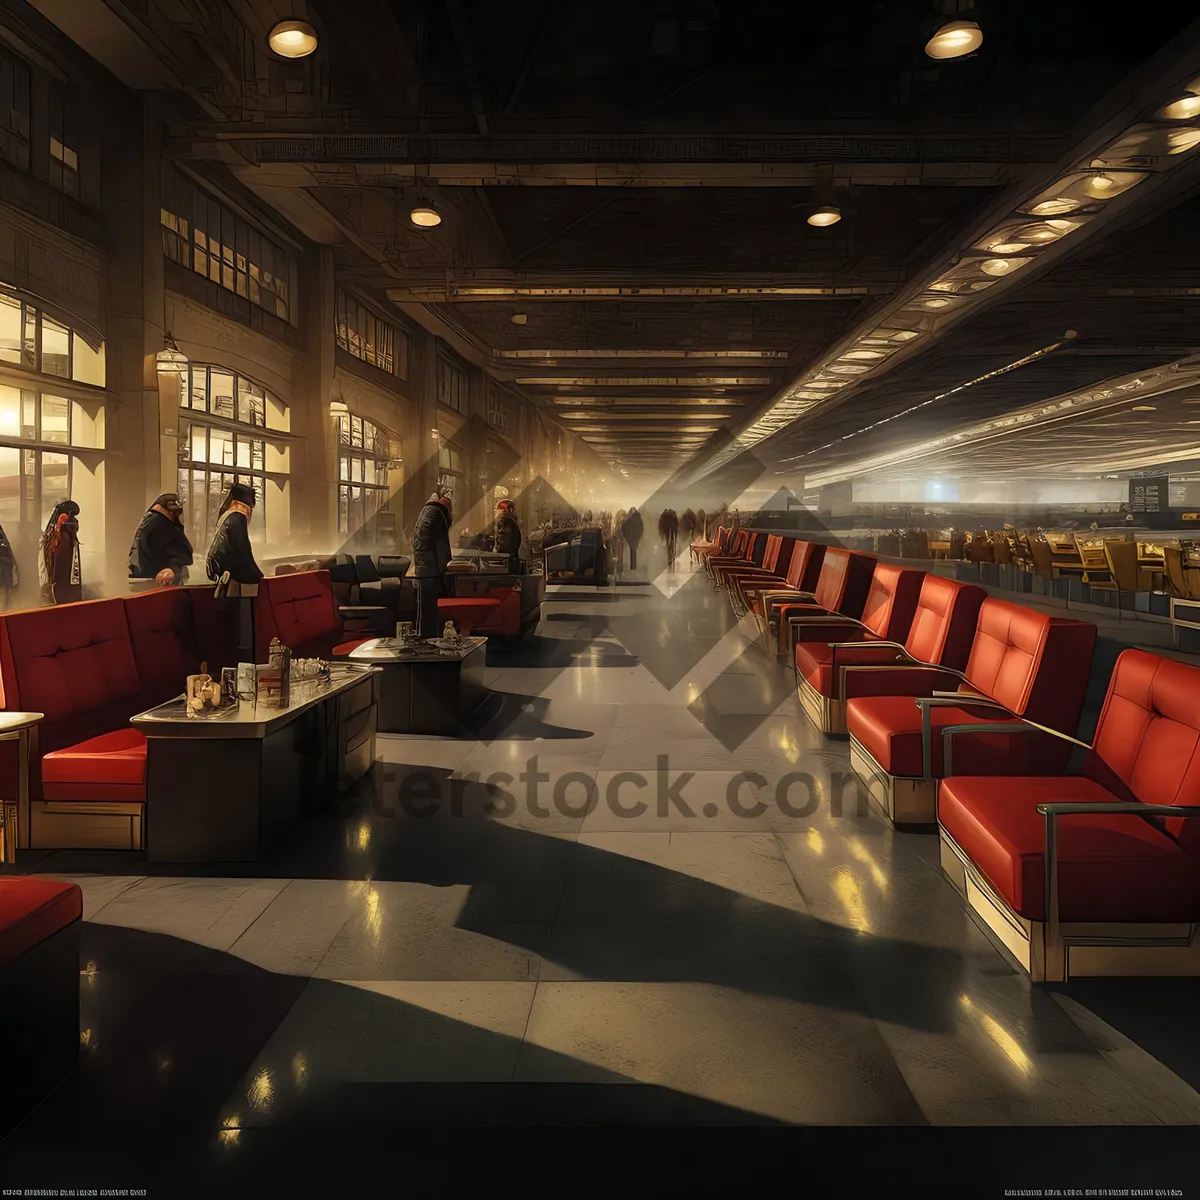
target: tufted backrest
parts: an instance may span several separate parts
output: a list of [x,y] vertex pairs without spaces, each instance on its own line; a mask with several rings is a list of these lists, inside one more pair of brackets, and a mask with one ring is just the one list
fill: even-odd
[[872,581],[876,559],[871,556],[839,548],[826,548],[820,575],[815,591],[817,602],[824,609],[857,619],[862,613]]
[[902,640],[907,636],[914,616],[925,572],[876,562],[861,618],[862,624],[879,637],[894,641]]
[[41,712],[46,715],[39,728],[39,746],[43,753],[121,726],[138,710],[141,687],[122,599],[116,598],[11,612],[0,617],[0,668],[6,709]]
[[[184,691],[187,676],[198,672],[203,658],[194,629],[191,596],[182,588],[171,587],[149,591],[128,597],[123,601],[134,656],[142,688],[141,706],[148,708],[161,704]],[[210,671],[219,675],[219,666],[209,663]]]
[[[1135,649],[1127,649],[1118,657],[1095,734],[1092,754],[1084,771],[1111,786],[1113,775],[1136,799],[1149,804],[1200,806],[1200,668]],[[1169,818],[1162,825],[1194,854],[1200,855],[1200,830],[1195,819]]]
[[944,666],[961,672],[967,664],[976,630],[980,608],[987,595],[983,588],[928,573],[924,579],[913,620],[905,644],[909,654],[920,662]]
[[341,619],[333,593],[328,571],[313,571],[284,576],[265,577],[261,582],[255,605],[255,647],[256,661],[262,663],[267,661],[271,639],[277,637],[283,645],[297,652],[308,643],[325,639],[341,630]]
[[971,685],[1017,714],[1069,734],[1075,734],[1086,689],[1097,629],[1090,623],[1058,618],[1002,600],[988,598],[982,603],[972,647],[965,674]]

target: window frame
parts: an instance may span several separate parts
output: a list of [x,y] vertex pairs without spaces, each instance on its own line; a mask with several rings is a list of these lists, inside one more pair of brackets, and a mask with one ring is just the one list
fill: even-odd
[[[350,539],[366,528],[370,520],[382,512],[389,511],[391,492],[389,474],[391,459],[391,435],[375,422],[347,411],[337,417],[338,489],[338,534]],[[373,479],[366,479],[370,468]]]

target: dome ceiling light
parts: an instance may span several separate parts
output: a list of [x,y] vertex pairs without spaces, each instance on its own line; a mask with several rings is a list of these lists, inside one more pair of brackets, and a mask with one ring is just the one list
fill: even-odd
[[1053,216],[1070,212],[1080,207],[1079,202],[1066,197],[1055,197],[1037,204],[1030,209],[1031,213],[1041,216]]
[[518,325],[523,325],[527,324],[528,318],[527,314],[523,313],[514,313],[510,318],[511,323]]
[[1115,185],[1115,181],[1105,171],[1097,171],[1090,177],[1089,186],[1092,191],[1099,194],[1105,193],[1111,190]]
[[1168,120],[1188,120],[1200,115],[1200,95],[1187,93],[1170,102],[1161,112],[1162,118]]
[[1132,412],[1151,412],[1157,410],[1157,406],[1145,404],[1133,406]]
[[827,227],[838,223],[841,219],[841,214],[838,208],[831,206],[826,206],[816,210],[807,217],[807,224],[818,227]]
[[316,31],[312,25],[304,21],[289,19],[277,23],[268,33],[268,43],[272,51],[284,58],[297,59],[306,57],[314,53],[318,45],[318,37]]
[[951,22],[943,26],[930,38],[925,47],[926,54],[933,59],[942,60],[957,58],[973,53],[979,49],[983,41],[983,35],[978,23],[964,20]]
[[442,217],[432,205],[423,205],[412,208],[410,215],[413,224],[421,228],[432,228],[442,224]]

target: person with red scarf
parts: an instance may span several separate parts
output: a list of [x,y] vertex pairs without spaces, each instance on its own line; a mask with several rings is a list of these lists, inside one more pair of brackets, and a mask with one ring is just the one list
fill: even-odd
[[62,604],[82,600],[82,589],[79,542],[79,505],[69,499],[57,504],[48,521],[41,539],[40,578],[43,596],[53,604]]

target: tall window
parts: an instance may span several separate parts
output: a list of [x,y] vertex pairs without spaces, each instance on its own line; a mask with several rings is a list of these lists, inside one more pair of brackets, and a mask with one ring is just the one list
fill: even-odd
[[185,523],[198,556],[204,555],[216,529],[220,504],[231,483],[238,482],[254,487],[256,498],[254,538],[257,542],[275,545],[285,542],[290,532],[288,408],[255,382],[221,367],[192,364],[181,376],[181,405],[179,464],[179,495],[185,506]]
[[503,396],[495,386],[490,386],[488,391],[487,414],[487,423],[500,432],[510,432],[513,425],[513,407],[509,400]]
[[348,535],[356,533],[387,505],[389,497],[389,475],[390,441],[387,435],[371,422],[357,416],[343,415],[338,418],[339,452],[339,532]]
[[439,461],[438,488],[449,495],[454,502],[457,498],[458,483],[462,473],[462,461],[460,449],[453,443],[442,439],[439,448]]
[[0,159],[22,170],[28,170],[30,165],[31,74],[28,65],[0,45]]
[[294,256],[170,166],[164,166],[161,220],[164,256],[265,311],[290,322],[293,317],[296,267]]
[[0,288],[0,362],[19,367],[28,371],[100,386],[105,384],[105,364],[103,343],[93,344],[79,333],[48,315],[35,304],[10,291]]
[[437,365],[437,402],[465,415],[467,411],[468,381],[467,372],[443,357],[439,357]]
[[405,331],[382,319],[351,296],[339,289],[336,296],[336,338],[338,345],[357,358],[387,372],[406,378],[408,366],[408,337]]
[[55,87],[51,92],[49,102],[49,183],[56,189],[75,199],[79,198],[78,156],[75,147],[78,142],[72,119],[70,106],[65,92]]

